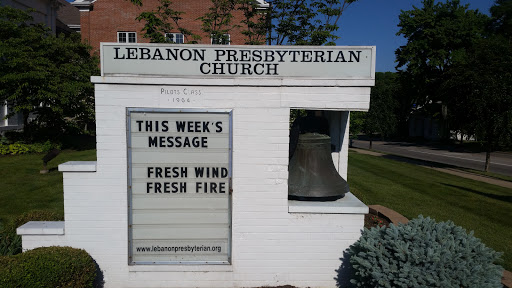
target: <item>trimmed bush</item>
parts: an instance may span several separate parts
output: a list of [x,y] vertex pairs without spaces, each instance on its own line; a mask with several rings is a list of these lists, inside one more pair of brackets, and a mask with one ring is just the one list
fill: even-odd
[[17,217],[12,221],[5,227],[10,231],[15,231],[20,226],[30,221],[60,221],[64,220],[62,215],[50,210],[33,210],[22,214]]
[[358,287],[476,287],[480,288],[491,287],[502,288],[501,279],[503,268],[495,264],[499,259],[502,253],[498,253],[487,247],[477,238],[473,236],[473,232],[467,233],[466,230],[450,221],[436,223],[434,219],[420,217],[412,220],[407,224],[392,225],[364,230],[360,239],[349,248],[350,260],[354,274],[351,283]]
[[46,287],[50,288],[59,287],[93,287],[94,280],[96,276],[96,268],[95,263],[88,253],[83,250],[69,247],[42,247],[12,256],[0,256],[0,287]]
[[38,210],[28,212],[24,213],[8,223],[5,227],[0,227],[0,255],[13,255],[18,254],[22,252],[22,245],[21,236],[17,235],[16,230],[18,227],[30,221],[58,221],[63,220],[63,216],[52,211]]

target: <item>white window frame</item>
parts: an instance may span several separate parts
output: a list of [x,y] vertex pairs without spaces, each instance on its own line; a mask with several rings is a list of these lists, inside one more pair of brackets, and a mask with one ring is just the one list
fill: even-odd
[[[136,32],[128,31],[120,31],[122,32],[117,32],[117,42],[120,43],[137,43],[137,34]],[[122,39],[120,39],[121,35],[124,35],[125,41],[123,42],[119,41]],[[130,36],[134,36],[135,41],[134,42],[130,42]]]
[[[185,42],[184,34],[180,33],[165,33],[165,37],[167,42],[172,43],[180,44],[184,44]],[[177,40],[180,36],[181,38],[181,42],[176,42],[176,38]],[[172,35],[172,38],[168,37],[171,35]]]
[[7,101],[3,102],[5,103],[0,103],[0,111],[1,109],[2,113],[0,113],[0,127],[3,127],[8,126],[8,118],[4,119],[3,119],[8,113]]
[[231,41],[230,36],[230,34],[224,34],[222,35],[227,36],[228,43],[213,43],[213,35],[211,35],[211,44],[214,45],[230,45]]

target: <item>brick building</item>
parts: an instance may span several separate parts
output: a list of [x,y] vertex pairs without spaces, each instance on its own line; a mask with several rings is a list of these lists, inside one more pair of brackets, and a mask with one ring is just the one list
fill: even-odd
[[[148,38],[143,38],[142,30],[144,23],[134,19],[142,12],[147,11],[154,11],[161,3],[157,0],[143,0],[143,7],[137,7],[128,0],[75,0],[72,4],[80,10],[80,29],[83,40],[88,42],[92,46],[94,50],[99,51],[100,42],[144,43],[150,42]],[[185,13],[181,15],[180,26],[190,30],[195,34],[199,35],[203,38],[197,42],[201,44],[212,44],[212,38],[201,30],[201,21],[196,19],[206,14],[212,5],[211,0],[174,0],[172,8]],[[234,28],[229,35],[230,43],[234,45],[240,45],[244,44],[244,37],[241,33],[241,28]],[[172,42],[182,43],[187,41],[187,39],[183,39],[183,35],[175,31],[169,31],[168,35]],[[240,11],[234,11],[235,18],[231,23],[240,23],[242,15]],[[263,9],[268,8],[270,5],[263,0],[257,0],[258,5]]]

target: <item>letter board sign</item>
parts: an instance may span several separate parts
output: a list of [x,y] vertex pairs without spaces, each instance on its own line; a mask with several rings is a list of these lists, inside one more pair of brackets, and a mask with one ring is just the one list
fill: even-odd
[[231,114],[230,110],[145,109],[127,108],[129,222],[129,264],[229,264],[231,249],[231,155],[232,135]]
[[282,79],[288,77],[311,79],[374,79],[374,69],[375,47],[367,46],[315,46],[242,46],[166,44],[101,43],[102,76],[141,75],[160,75],[182,77],[221,78],[263,78]]

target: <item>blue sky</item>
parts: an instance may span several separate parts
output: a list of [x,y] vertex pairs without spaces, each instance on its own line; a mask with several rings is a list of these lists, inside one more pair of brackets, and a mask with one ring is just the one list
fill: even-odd
[[[336,41],[337,45],[349,45],[376,46],[377,51],[376,60],[376,72],[395,71],[395,51],[400,45],[405,45],[406,41],[402,36],[395,35],[398,31],[397,25],[399,21],[398,16],[402,10],[411,10],[413,6],[422,7],[421,0],[359,0],[349,6],[342,16],[338,34],[341,38]],[[462,0],[461,3],[468,4],[470,9],[478,9],[481,13],[489,14],[489,8],[494,4],[494,0]]]

